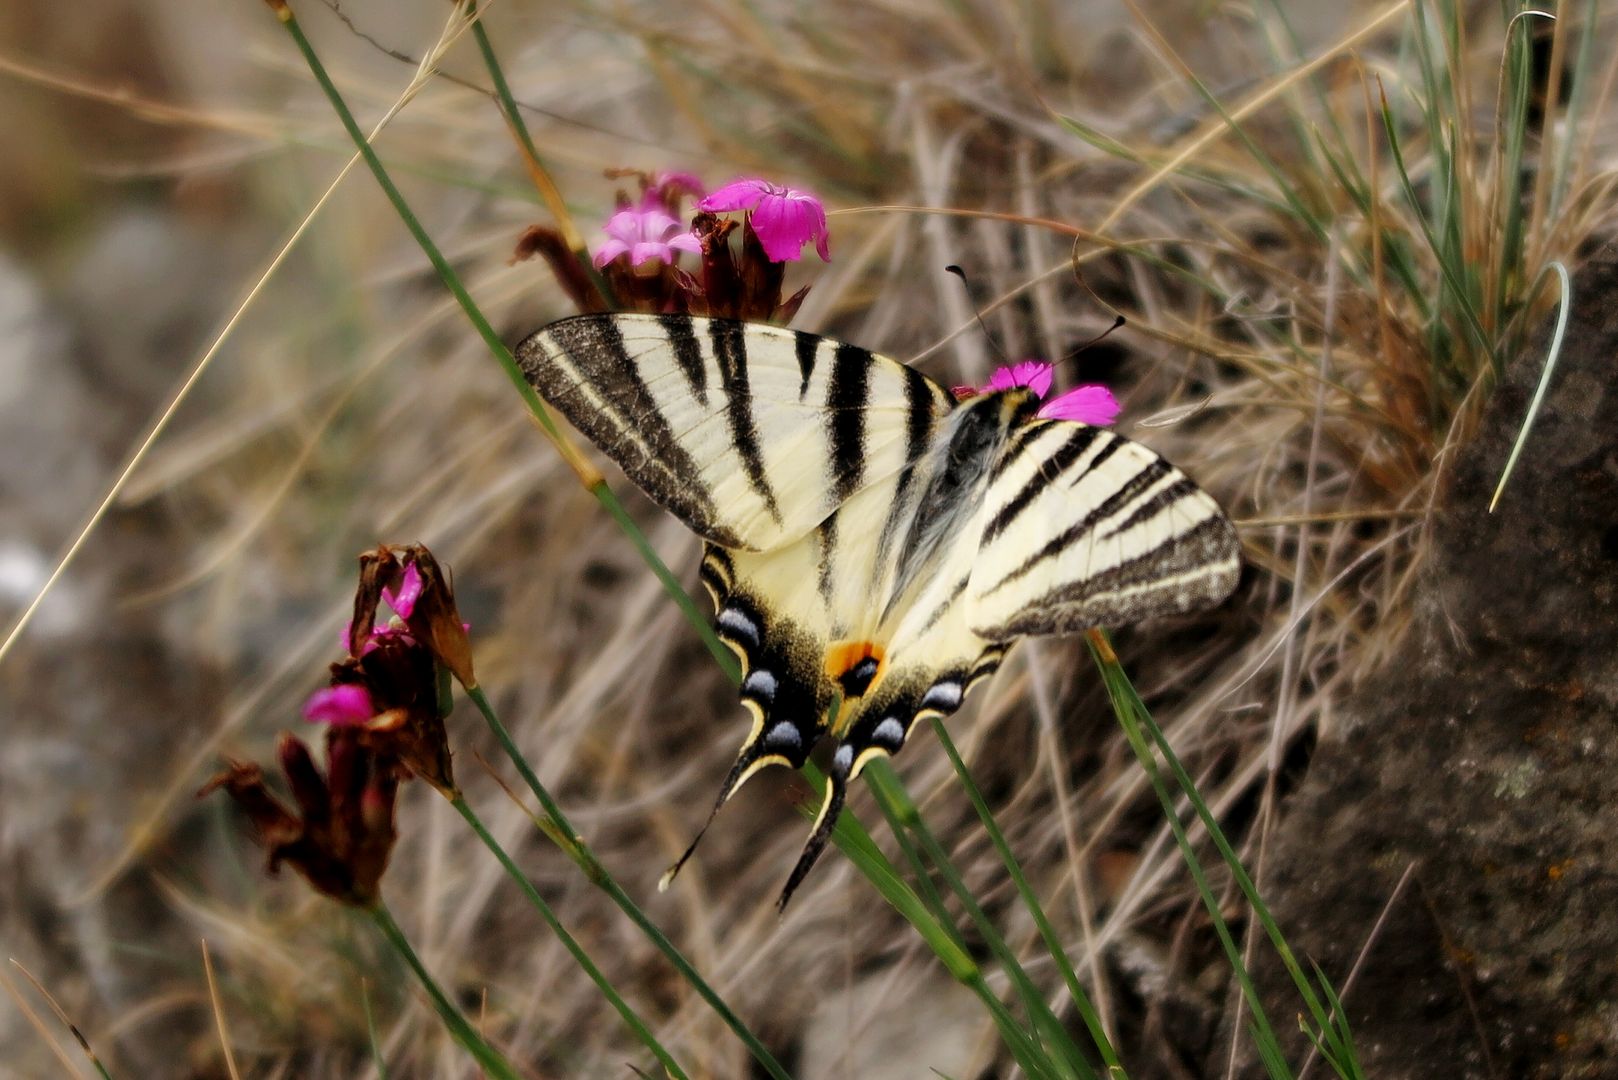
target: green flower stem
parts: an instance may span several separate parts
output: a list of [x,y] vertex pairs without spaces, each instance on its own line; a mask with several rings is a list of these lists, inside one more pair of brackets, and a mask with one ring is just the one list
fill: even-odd
[[499,861],[508,874],[587,975],[617,1011],[636,1036],[662,1064],[666,1074],[676,1080],[686,1080],[687,1075],[635,1011],[621,996],[579,943],[564,927],[552,908],[537,892],[530,881],[493,836],[462,796],[450,800],[451,804]]
[[482,714],[502,748],[542,807],[554,828],[544,830],[583,872],[590,881],[608,895],[744,1043],[762,1068],[777,1080],[789,1080],[788,1074],[770,1052],[703,978],[677,948],[629,897],[570,824],[562,810],[529,765],[480,687],[470,687],[467,692]]
[[[886,806],[890,822],[905,822],[919,841],[925,854],[955,895],[1019,993],[1036,1035],[1044,1046],[1055,1047],[1055,1053],[1045,1053],[1045,1059],[1058,1076],[1094,1080],[1096,1074],[1052,1011],[1004,939],[965,884],[942,845],[924,824],[917,808],[888,763],[877,761],[865,769],[878,800]],[[925,876],[925,868],[917,871]]]
[[452,1003],[427,970],[384,904],[380,902],[364,911],[416,975],[451,1034],[474,1058],[487,1076],[500,1080],[519,1080],[519,1075],[513,1066],[477,1032],[465,1015]]
[[701,638],[705,646],[732,684],[739,684],[742,676],[738,659],[735,653],[719,639],[709,619],[703,615],[695,601],[651,546],[647,537],[604,481],[598,481],[590,487],[591,493],[614,520],[662,584],[669,596]]
[[[1112,1075],[1121,1080],[1126,1074],[1096,1012],[1084,991],[1062,945],[987,804],[975,783],[941,719],[934,717],[932,726],[1017,889],[1034,920],[1048,951],[1057,965],[1096,1047]],[[1074,867],[1074,873],[1083,873],[1082,868]]]

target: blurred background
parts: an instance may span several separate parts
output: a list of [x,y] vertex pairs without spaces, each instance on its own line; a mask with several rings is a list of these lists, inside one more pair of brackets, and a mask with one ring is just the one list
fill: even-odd
[[[800,1077],[1014,1074],[982,1010],[835,852],[779,920],[772,901],[802,839],[799,779],[770,773],[743,789],[671,892],[653,886],[699,822],[747,724],[728,686],[628,544],[553,453],[363,167],[335,186],[352,148],[289,38],[261,2],[88,0],[0,7],[0,614],[10,628],[187,378],[209,363],[0,667],[0,944],[60,1002],[116,1076],[226,1076],[226,1040],[244,1076],[376,1076],[366,1009],[391,1076],[474,1075],[369,928],[286,873],[270,879],[226,800],[192,798],[225,756],[266,760],[337,652],[359,550],[420,540],[452,567],[484,682],[537,769],[627,888]],[[1121,634],[1120,652],[1211,803],[1255,859],[1347,697],[1401,647],[1445,454],[1466,442],[1490,386],[1412,208],[1455,175],[1456,253],[1515,282],[1484,329],[1514,356],[1556,299],[1527,285],[1598,234],[1609,204],[1612,13],[1567,3],[1562,51],[1534,19],[1528,185],[1502,197],[1496,140],[1507,18],[1498,5],[1229,5],[1188,0],[603,3],[495,0],[485,24],[576,227],[595,245],[627,168],[766,177],[812,189],[831,208],[832,260],[791,266],[787,286],[814,285],[795,323],[910,360],[946,383],[981,381],[997,360],[972,311],[1010,357],[1060,357],[1125,313],[1131,324],[1079,358],[1077,379],[1108,383],[1125,403],[1120,427],[1182,465],[1239,518],[1249,565],[1237,597],[1214,614]],[[1155,804],[1076,641],[1028,642],[951,726],[1137,1077],[1241,1073],[1229,976]],[[414,209],[508,343],[571,309],[543,263],[511,259],[525,226],[551,220],[522,166],[469,36],[441,40],[453,8],[437,0],[309,0],[293,6],[364,128],[381,120],[432,52],[442,58],[375,143]],[[534,1076],[623,1075],[650,1062],[436,795],[412,785],[384,892],[428,963]],[[480,761],[491,745],[465,708],[450,721],[461,783],[592,954],[701,1076],[748,1076],[743,1049],[503,794]],[[924,734],[896,765],[1014,945],[1034,934],[945,759]],[[0,1006],[0,1075],[37,1076],[65,1067],[12,1000]],[[611,478],[666,560],[694,588],[696,542],[615,475]],[[1444,44],[1452,103],[1442,126],[1415,46],[1423,26]],[[1554,167],[1561,184],[1505,252],[1496,221]],[[1383,136],[1379,84],[1408,143],[1402,185]],[[5,976],[76,1056],[42,1001],[12,967]],[[1577,72],[1583,113],[1559,128]],[[990,211],[984,218],[924,214],[915,207]],[[254,284],[307,221],[273,276]],[[973,294],[941,269],[966,266]]]

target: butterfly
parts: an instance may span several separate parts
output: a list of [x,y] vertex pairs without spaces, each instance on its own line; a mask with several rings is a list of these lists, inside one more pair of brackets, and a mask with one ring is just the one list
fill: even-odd
[[992,675],[1017,637],[1082,630],[1212,607],[1232,593],[1239,575],[1239,545],[1232,523],[1213,499],[1159,455],[1102,427],[1038,416],[1039,397],[1025,386],[962,399],[910,366],[827,337],[781,327],[678,314],[589,314],[557,321],[524,339],[515,354],[531,385],[650,496],[705,541],[699,576],[715,603],[715,632],[741,661],[740,698],[753,723],[702,829],[661,883],[667,885],[730,796],[757,771],[773,764],[801,768],[824,735],[834,738],[824,802],[778,903],[783,908],[825,847],[851,783],[872,760],[896,754],[919,722],[954,713],[973,686]]

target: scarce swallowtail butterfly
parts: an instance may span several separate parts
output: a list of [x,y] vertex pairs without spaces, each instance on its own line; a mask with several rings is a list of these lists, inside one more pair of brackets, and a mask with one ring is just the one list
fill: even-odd
[[994,672],[1017,637],[1074,631],[1206,608],[1230,595],[1239,574],[1238,542],[1232,524],[1214,500],[1155,452],[1103,428],[1039,417],[1035,392],[1023,387],[957,400],[946,388],[902,363],[820,335],[771,326],[683,315],[593,314],[559,320],[522,341],[516,355],[530,383],[651,497],[706,541],[700,576],[715,602],[715,630],[742,663],[741,698],[753,725],[707,819],[756,771],[770,765],[802,766],[823,735],[834,739],[826,796],[810,838],[780,897],[783,908],[825,845],[851,782],[873,758],[897,753],[919,721],[951,715],[974,685]]

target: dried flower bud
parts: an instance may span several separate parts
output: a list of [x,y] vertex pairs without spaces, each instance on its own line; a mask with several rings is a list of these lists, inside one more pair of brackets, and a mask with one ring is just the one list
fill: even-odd
[[511,262],[525,261],[537,255],[543,258],[552,271],[563,290],[581,313],[603,312],[608,309],[600,292],[575,253],[557,230],[534,224],[528,228],[518,240]]
[[413,635],[425,642],[439,661],[446,666],[468,690],[476,686],[468,628],[459,614],[448,578],[428,549],[421,545],[412,545],[402,550],[408,562],[406,571],[414,569],[420,576],[420,594],[408,614],[401,612]]
[[416,639],[426,644],[440,663],[444,664],[466,688],[476,687],[467,625],[461,620],[448,579],[428,549],[419,544],[395,548],[384,545],[360,555],[361,571],[349,633],[349,655],[358,657],[367,652],[372,641],[377,604],[392,595],[394,609]]
[[268,788],[258,765],[235,762],[198,792],[200,797],[222,787],[248,816],[258,840],[268,853],[268,870],[273,873],[287,861],[319,891],[349,905],[370,906],[378,899],[380,882],[396,838],[394,812],[397,784],[392,769],[361,741],[352,728],[333,728],[328,730],[328,770],[323,777],[304,743],[289,735],[283,735],[278,753],[300,813],[294,814]]
[[[438,695],[438,664],[470,687],[475,686],[467,625],[461,620],[445,573],[425,546],[413,545],[395,549],[385,545],[363,554],[353,616],[344,640],[350,656],[331,666],[330,687],[313,694],[304,707],[305,719],[344,727],[393,768],[400,778],[421,777],[449,799],[458,797],[451,766],[452,758]],[[393,619],[385,628],[375,626],[380,602],[393,609]]]

